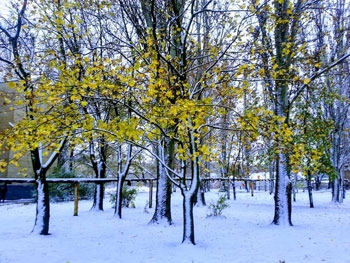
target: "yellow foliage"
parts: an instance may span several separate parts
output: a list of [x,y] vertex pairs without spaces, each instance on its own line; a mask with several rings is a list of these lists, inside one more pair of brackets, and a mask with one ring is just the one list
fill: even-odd
[[303,81],[303,82],[305,85],[309,84],[311,80],[309,78],[305,78]]
[[7,168],[8,165],[6,161],[2,159],[0,161],[0,172],[5,172]]

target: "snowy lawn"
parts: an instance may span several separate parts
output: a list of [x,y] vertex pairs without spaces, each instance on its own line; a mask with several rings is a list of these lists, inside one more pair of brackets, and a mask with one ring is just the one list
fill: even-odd
[[[256,191],[254,197],[243,191],[237,193],[237,200],[228,200],[229,207],[222,212],[225,217],[207,217],[208,207],[195,207],[195,230],[197,246],[181,244],[182,236],[182,200],[179,191],[173,194],[172,205],[173,226],[147,225],[153,214],[153,209],[145,209],[149,193],[139,191],[136,201],[136,208],[123,208],[123,219],[113,218],[113,210],[110,203],[105,199],[105,212],[90,212],[92,201],[79,201],[79,216],[73,217],[73,202],[57,203],[51,204],[50,236],[41,236],[30,233],[33,226],[35,215],[35,204],[0,204],[0,263],[39,263],[43,262],[56,263],[116,263],[132,262],[197,263],[211,262],[260,263],[288,263],[311,262],[345,263],[350,261],[350,206],[347,198],[342,206],[330,203],[330,191],[324,191],[314,192],[315,209],[308,208],[307,192],[298,191],[297,202],[293,204],[293,227],[283,227],[271,225],[274,211],[273,197],[264,191]],[[207,203],[218,199],[218,190],[211,190],[206,196]]]

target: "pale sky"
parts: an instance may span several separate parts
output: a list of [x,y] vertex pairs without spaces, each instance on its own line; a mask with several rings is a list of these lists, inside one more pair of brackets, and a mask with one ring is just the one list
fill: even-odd
[[0,0],[0,16],[4,16],[6,17],[6,16],[8,13],[9,7],[8,9],[9,0]]

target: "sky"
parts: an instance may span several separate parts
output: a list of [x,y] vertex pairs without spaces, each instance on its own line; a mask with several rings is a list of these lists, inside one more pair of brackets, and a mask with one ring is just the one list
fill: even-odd
[[9,13],[9,0],[0,0],[0,16],[2,16],[7,17]]
[[[329,190],[323,189],[314,193],[315,208],[309,209],[307,193],[299,190],[293,208],[293,227],[284,227],[271,225],[274,209],[273,196],[264,191],[255,191],[253,197],[242,189],[237,191],[237,200],[227,200],[228,206],[220,217],[208,217],[209,211],[208,207],[195,207],[195,231],[196,245],[182,244],[182,198],[178,190],[172,195],[172,216],[175,224],[171,226],[148,224],[153,214],[153,209],[147,209],[148,194],[147,188],[140,187],[135,202],[136,208],[124,208],[122,220],[113,216],[114,210],[107,198],[104,203],[106,209],[102,212],[90,211],[92,200],[79,201],[79,216],[73,216],[73,202],[51,203],[50,236],[42,236],[31,233],[35,216],[35,204],[20,202],[15,204],[8,201],[0,205],[0,263],[36,263],[40,262],[61,263],[113,263],[117,262],[190,263],[194,262],[277,263],[323,262],[330,263],[349,263],[350,251],[350,206],[347,198],[343,204],[335,204],[331,202],[331,194]],[[206,196],[207,204],[215,203],[220,194],[217,189],[212,189]]]

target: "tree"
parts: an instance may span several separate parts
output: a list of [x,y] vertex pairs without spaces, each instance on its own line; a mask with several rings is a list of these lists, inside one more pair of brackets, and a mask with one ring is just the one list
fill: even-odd
[[292,124],[291,122],[293,101],[300,95],[300,93],[310,81],[298,75],[302,72],[295,71],[301,67],[298,61],[302,58],[305,48],[300,38],[300,26],[303,18],[307,13],[307,6],[303,1],[299,0],[295,1],[284,0],[282,1],[273,1],[272,5],[268,4],[260,4],[256,1],[252,1],[256,15],[258,27],[256,29],[252,28],[253,41],[260,40],[261,48],[255,45],[253,51],[259,59],[261,67],[259,75],[264,79],[264,85],[269,94],[269,98],[273,106],[275,129],[273,130],[274,136],[274,157],[276,164],[276,185],[274,197],[275,203],[275,211],[273,223],[277,225],[292,225],[291,214],[292,209],[291,198],[292,185],[290,180],[291,166],[290,160],[291,156],[289,145],[292,145]]
[[[194,234],[193,207],[196,201],[199,187],[202,165],[211,155],[208,144],[205,139],[211,126],[209,122],[216,109],[220,108],[219,101],[213,101],[211,95],[216,92],[216,85],[221,86],[221,83],[230,81],[225,75],[224,61],[234,41],[240,38],[236,36],[225,36],[231,26],[240,33],[241,23],[230,20],[229,12],[223,9],[213,1],[143,1],[139,3],[122,1],[120,4],[138,36],[140,43],[135,51],[142,60],[133,66],[142,69],[142,78],[136,75],[136,79],[145,79],[144,83],[138,86],[143,98],[133,112],[145,121],[150,129],[147,138],[156,148],[153,155],[159,163],[159,178],[157,194],[159,206],[156,206],[155,221],[164,216],[170,221],[166,208],[170,206],[170,190],[169,179],[174,184],[179,187],[183,196],[184,225],[183,238],[184,243],[195,243]],[[210,18],[214,26],[201,27],[204,18]]]
[[[111,145],[117,145],[115,152],[118,158],[118,164],[122,165],[124,160],[119,158],[123,157],[121,145],[124,139],[119,136],[109,136],[108,131],[114,134],[113,129],[119,129],[118,125],[124,121],[124,108],[129,108],[125,104],[128,86],[131,76],[125,79],[121,74],[121,70],[126,68],[116,66],[120,60],[121,48],[116,44],[112,44],[115,40],[111,32],[110,23],[106,14],[110,14],[112,5],[107,2],[94,1],[89,4],[83,1],[59,1],[53,6],[49,1],[41,0],[37,2],[40,8],[42,20],[46,22],[47,38],[53,47],[58,47],[60,51],[59,56],[52,58],[49,65],[52,71],[59,70],[60,74],[58,78],[53,75],[47,75],[55,87],[65,93],[69,98],[69,104],[75,105],[76,121],[80,124],[74,126],[75,130],[70,147],[84,147],[88,145],[90,160],[96,178],[105,178],[107,170],[107,154],[113,155]],[[102,183],[95,186],[94,202],[92,209],[103,210],[103,203],[104,189]],[[118,167],[119,180],[116,200],[118,213],[121,218],[118,204],[121,203],[121,192],[123,183],[129,167],[121,175],[122,168]],[[80,133],[86,134],[85,139]],[[64,84],[64,79],[69,81]],[[123,119],[119,123],[118,119]],[[120,133],[125,132],[121,129]],[[130,163],[128,158],[128,167]]]
[[[347,30],[350,24],[347,18],[348,17],[349,3],[342,0],[329,2],[324,8],[330,9],[330,17],[326,13],[316,12],[316,28],[319,42],[318,59],[320,66],[332,64],[334,65],[322,79],[324,87],[323,105],[324,119],[333,122],[333,128],[330,134],[331,145],[328,149],[327,155],[333,168],[329,170],[330,178],[333,178],[332,187],[332,202],[339,203],[343,202],[344,192],[344,179],[343,168],[349,159],[349,145],[347,139],[348,135],[349,117],[349,62],[346,58],[350,55],[347,51],[350,46],[350,39],[348,35]],[[331,25],[333,30],[328,30],[328,24],[322,21],[327,21]],[[330,34],[327,40],[327,34]]]
[[[15,26],[10,25],[6,28],[2,25],[0,28],[1,33],[6,37],[1,39],[9,41],[2,48],[8,48],[10,54],[7,59],[2,56],[0,60],[9,66],[9,71],[6,76],[8,78],[15,78],[18,84],[11,82],[9,84],[12,88],[16,87],[18,92],[23,96],[23,101],[19,101],[25,106],[25,110],[23,118],[20,122],[12,125],[13,127],[7,130],[3,138],[7,138],[7,143],[5,147],[15,152],[14,158],[11,163],[16,164],[19,158],[29,151],[31,157],[34,175],[37,185],[37,198],[36,217],[33,231],[41,235],[49,235],[49,229],[50,207],[49,199],[48,186],[46,179],[46,175],[48,170],[56,160],[66,141],[65,137],[58,139],[55,135],[55,130],[48,128],[45,124],[49,118],[44,119],[43,116],[47,112],[47,108],[43,108],[40,104],[39,91],[35,83],[32,79],[32,74],[35,72],[33,68],[29,66],[34,46],[34,42],[28,42],[32,44],[27,46],[22,43],[29,43],[24,40],[28,35],[22,36],[28,21],[26,20],[25,13],[27,10],[27,1],[25,0],[21,8],[18,12]],[[43,157],[43,151],[53,150],[48,159],[46,161]],[[41,142],[46,142],[49,144],[44,146]]]
[[[304,38],[307,27],[303,25],[304,18],[309,17],[313,6],[317,10],[317,6],[318,2],[310,3],[298,0],[294,1],[283,0],[285,1],[273,1],[273,6],[267,3],[259,4],[257,0],[251,2],[254,6],[258,27],[251,29],[253,42],[259,43],[262,46],[254,45],[252,52],[254,58],[258,58],[261,66],[258,73],[264,80],[264,88],[269,94],[269,98],[273,106],[275,125],[277,129],[273,129],[273,142],[276,167],[275,212],[273,223],[292,225],[291,214],[291,184],[290,180],[292,151],[293,147],[297,147],[293,141],[293,135],[294,131],[293,122],[294,115],[293,111],[296,102],[305,91],[306,88],[309,87],[324,74],[329,70],[340,64],[349,55],[344,55],[340,56],[334,61],[323,64],[318,63],[318,61],[310,58],[308,52],[313,49],[311,44],[316,38],[308,40]],[[312,65],[315,71],[309,71]],[[314,36],[313,33],[306,33],[310,36]]]

